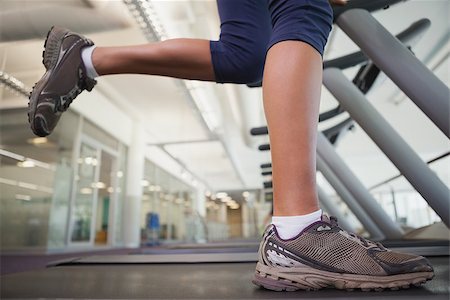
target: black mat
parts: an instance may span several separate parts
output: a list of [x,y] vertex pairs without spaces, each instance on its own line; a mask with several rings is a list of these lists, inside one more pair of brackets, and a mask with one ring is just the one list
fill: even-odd
[[254,286],[251,281],[256,263],[215,263],[193,264],[120,264],[110,265],[106,264],[63,266],[49,268],[43,271],[19,273],[1,277],[1,299],[10,298],[57,298],[66,299],[73,298],[96,299],[359,299],[366,298],[371,300],[388,299],[449,299],[449,269],[448,256],[444,257],[431,257],[430,259],[435,268],[436,277],[420,288],[412,288],[407,290],[376,292],[349,292],[329,289],[315,292],[272,292]]

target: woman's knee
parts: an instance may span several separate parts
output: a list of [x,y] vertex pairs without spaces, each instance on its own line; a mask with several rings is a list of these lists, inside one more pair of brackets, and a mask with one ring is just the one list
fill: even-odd
[[[254,47],[253,49],[245,48],[247,49],[233,49],[222,44],[217,44],[211,47],[212,60],[217,82],[220,83],[227,83],[248,84],[261,81],[263,74],[266,51],[265,46]],[[219,49],[222,51],[217,51]]]

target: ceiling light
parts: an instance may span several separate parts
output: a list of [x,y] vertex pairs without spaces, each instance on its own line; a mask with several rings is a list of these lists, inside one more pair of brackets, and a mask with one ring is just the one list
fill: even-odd
[[220,192],[216,194],[216,197],[220,199],[227,197],[229,195],[225,192]]
[[101,182],[95,182],[97,183],[92,183],[91,187],[93,188],[102,189],[106,188],[106,187],[105,183]]
[[120,178],[124,177],[123,176],[123,172],[122,171],[118,171],[117,173],[117,177]]
[[27,142],[34,145],[39,145],[43,144],[48,143],[48,139],[45,137],[38,137],[36,138],[28,139]]
[[[168,36],[162,23],[159,19],[157,14],[150,0],[123,0],[138,24],[148,41],[152,42],[166,40]],[[185,81],[176,81],[176,85],[181,86],[186,93],[189,100],[195,104],[200,114],[205,125],[211,132],[215,132],[219,126],[219,121],[211,108],[211,106],[204,92],[199,95],[191,88],[194,84],[193,82],[184,80]]]
[[92,194],[92,189],[90,188],[81,188],[80,191],[81,194],[86,195]]
[[27,159],[24,161],[18,162],[17,165],[18,167],[27,168],[31,168],[36,166],[35,162]]
[[85,159],[84,157],[84,161],[87,165],[91,165],[96,166],[98,162],[96,158],[90,157],[86,157]]
[[28,98],[29,94],[31,90],[29,87],[25,86],[25,84],[13,76],[2,71],[0,71],[0,84],[4,85],[9,89],[15,92]]
[[30,189],[33,190],[37,190],[38,188],[38,186],[34,184],[23,182],[18,182],[18,186],[24,188]]
[[16,194],[15,197],[15,199],[20,200],[29,201],[31,200],[31,196],[29,195]]
[[247,191],[246,191],[242,193],[242,196],[245,198],[249,197],[250,193]]
[[228,197],[221,198],[220,201],[224,203],[228,203],[231,199],[231,197],[227,196]]
[[141,183],[142,186],[145,187],[149,186],[150,184],[148,180],[142,180]]
[[11,185],[18,185],[18,182],[14,180],[4,178],[0,178],[0,183]]
[[5,149],[0,149],[0,155],[6,156],[20,161],[24,161],[25,159],[25,157],[21,155],[8,151],[4,150]]

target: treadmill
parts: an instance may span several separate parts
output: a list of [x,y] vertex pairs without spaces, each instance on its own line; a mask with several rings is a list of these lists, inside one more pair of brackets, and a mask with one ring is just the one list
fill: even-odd
[[[449,248],[448,241],[418,241],[406,244],[402,241],[391,241],[391,246],[396,250],[416,253],[427,256],[435,270],[435,278],[419,287],[413,287],[407,290],[375,292],[354,291],[350,292],[344,290],[328,289],[312,292],[305,291],[287,292],[275,292],[260,288],[251,283],[256,266],[258,241],[241,245],[229,242],[201,245],[179,245],[156,248],[131,249],[129,255],[97,255],[85,257],[76,257],[50,263],[45,270],[30,271],[1,276],[0,299],[178,299],[355,299],[368,298],[374,300],[383,299],[449,299]],[[335,9],[335,19],[346,9],[357,8],[364,8],[371,11],[387,7],[401,1],[375,0],[353,0],[344,8]],[[332,62],[341,65],[355,65],[366,59],[363,53],[348,56],[345,60]],[[334,129],[328,137],[336,139],[341,130]],[[337,109],[327,115],[339,113],[341,109]]]

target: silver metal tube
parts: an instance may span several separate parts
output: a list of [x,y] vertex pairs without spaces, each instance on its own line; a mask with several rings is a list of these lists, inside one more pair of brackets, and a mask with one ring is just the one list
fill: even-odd
[[334,148],[331,144],[321,132],[319,132],[317,142],[317,151],[319,155],[330,169],[339,179],[345,187],[358,202],[367,214],[369,214],[373,220],[387,238],[393,239],[397,239],[402,237],[404,233],[400,226],[393,221],[380,206],[364,186],[343,161],[336,152]]
[[386,75],[427,115],[446,136],[450,138],[450,92],[447,86],[441,81],[396,38],[390,33],[367,11],[360,9],[353,9],[343,13],[337,20],[337,24]]
[[317,168],[323,175],[334,189],[340,197],[347,205],[353,213],[358,219],[373,239],[380,240],[384,239],[387,235],[385,234],[368,214],[361,206],[357,200],[353,196],[326,163],[319,153],[317,155]]
[[414,151],[388,123],[381,115],[368,101],[358,88],[348,80],[340,70],[335,68],[331,68],[324,71],[323,81],[328,90],[332,93],[342,106],[350,115],[364,130],[393,163],[413,186],[423,197],[440,217],[445,224],[449,226],[450,220],[449,216],[450,208],[450,191],[440,179],[429,168]]

